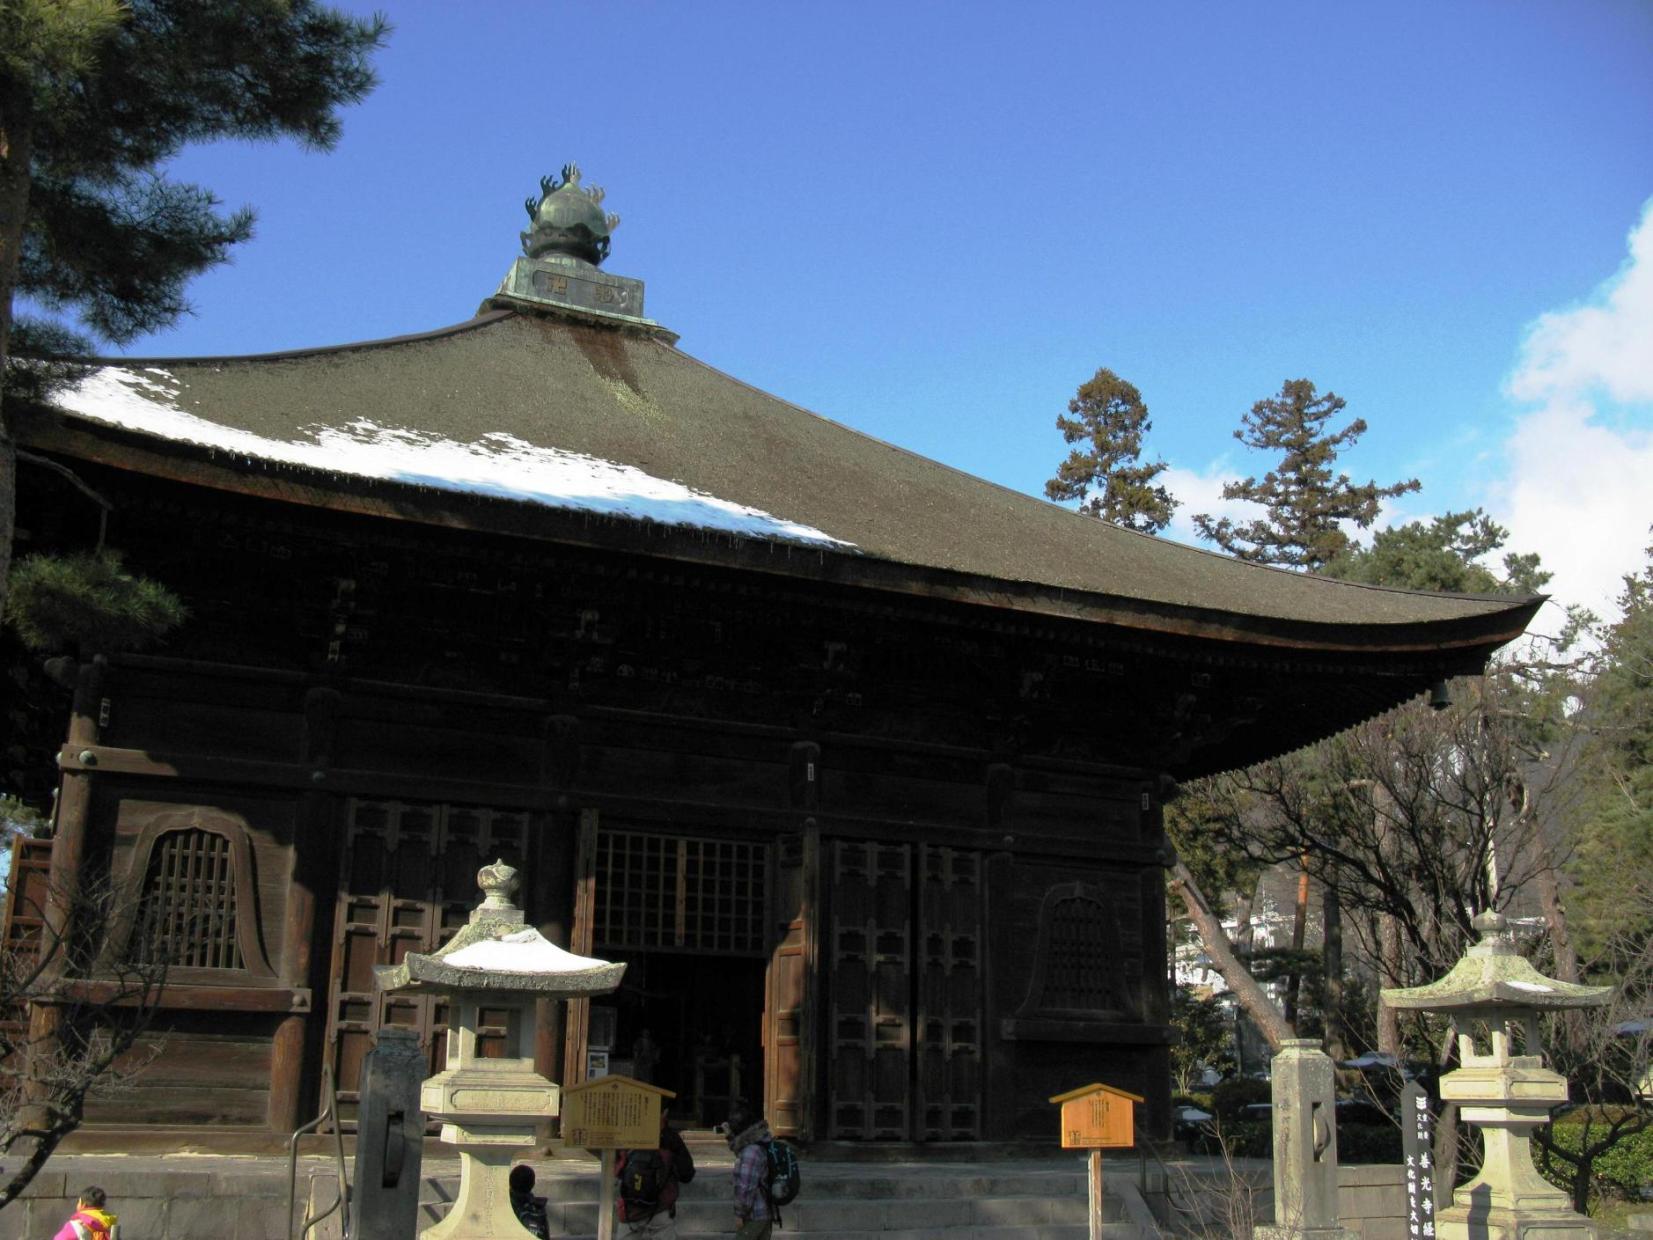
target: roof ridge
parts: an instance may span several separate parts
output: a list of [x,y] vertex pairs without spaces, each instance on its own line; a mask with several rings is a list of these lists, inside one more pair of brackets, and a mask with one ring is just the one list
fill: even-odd
[[333,345],[305,347],[256,353],[161,357],[76,357],[60,359],[66,362],[79,365],[125,368],[149,366],[252,361],[272,361],[384,348],[459,335],[491,325],[516,314],[514,310],[493,310],[458,323],[427,331]]

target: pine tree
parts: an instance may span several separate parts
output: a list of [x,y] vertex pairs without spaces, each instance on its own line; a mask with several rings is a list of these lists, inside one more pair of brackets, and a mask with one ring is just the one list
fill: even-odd
[[1339,431],[1327,432],[1326,423],[1341,412],[1347,403],[1331,391],[1321,395],[1309,379],[1286,380],[1277,396],[1257,401],[1233,435],[1251,448],[1280,454],[1280,464],[1263,477],[1225,485],[1222,497],[1259,503],[1266,510],[1260,518],[1240,524],[1201,513],[1194,518],[1199,533],[1239,559],[1318,571],[1351,547],[1351,541],[1341,524],[1347,521],[1366,529],[1378,518],[1382,500],[1420,489],[1416,479],[1380,486],[1374,480],[1360,485],[1333,469],[1339,452],[1353,445],[1368,427],[1358,418]]
[[[0,0],[0,375],[39,382],[41,370],[6,365],[14,351],[84,351],[89,345],[55,325],[13,324],[13,299],[20,292],[49,310],[73,312],[94,336],[119,344],[169,324],[186,309],[183,289],[191,277],[225,260],[231,247],[251,236],[253,216],[246,208],[225,213],[209,190],[166,178],[165,163],[188,142],[290,136],[320,150],[335,144],[341,129],[336,109],[362,98],[375,83],[369,59],[388,32],[383,18],[361,20],[305,0]],[[13,401],[0,397],[0,602],[4,603],[14,523],[16,444],[7,421]]]
[[1068,406],[1069,416],[1058,416],[1056,424],[1068,444],[1084,444],[1073,449],[1045,488],[1047,497],[1056,501],[1081,500],[1079,511],[1141,532],[1156,533],[1168,526],[1177,502],[1162,485],[1152,482],[1167,467],[1163,460],[1140,464],[1143,435],[1152,428],[1149,413],[1136,387],[1104,367],[1080,387]]
[[1375,531],[1370,547],[1349,545],[1321,569],[1325,575],[1361,583],[1414,590],[1465,593],[1536,594],[1552,575],[1539,567],[1537,554],[1505,553],[1501,576],[1483,562],[1506,544],[1508,532],[1479,508],[1460,512],[1450,512],[1426,522],[1416,521]]

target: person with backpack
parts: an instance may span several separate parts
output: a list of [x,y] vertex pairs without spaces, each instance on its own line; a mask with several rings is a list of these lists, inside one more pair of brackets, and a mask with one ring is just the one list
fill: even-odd
[[660,1140],[658,1148],[621,1151],[616,1159],[616,1174],[619,1184],[616,1212],[620,1222],[626,1225],[628,1236],[647,1237],[651,1240],[676,1240],[675,1211],[680,1185],[692,1181],[696,1171],[692,1156],[681,1136],[669,1123],[669,1113],[662,1106]]
[[735,1235],[743,1240],[771,1240],[776,1212],[770,1196],[770,1160],[768,1149],[773,1137],[766,1120],[737,1104],[726,1125],[727,1142],[736,1159],[733,1176]]
[[106,1193],[101,1188],[93,1186],[83,1189],[78,1195],[75,1212],[56,1234],[53,1240],[119,1240],[119,1227],[116,1215],[107,1209]]

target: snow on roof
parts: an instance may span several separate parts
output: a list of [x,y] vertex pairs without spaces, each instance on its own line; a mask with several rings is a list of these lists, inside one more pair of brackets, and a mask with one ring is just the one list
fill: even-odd
[[284,441],[215,423],[178,407],[177,398],[186,385],[164,368],[129,369],[103,366],[53,398],[54,405],[86,418],[175,441],[189,442],[242,456],[439,489],[794,542],[851,549],[855,546],[820,530],[654,476],[638,468],[556,448],[535,445],[504,432],[486,433],[470,443],[359,418],[341,426],[313,425],[304,429],[309,439]]
[[609,962],[570,953],[545,939],[537,930],[530,928],[498,939],[474,942],[440,958],[443,964],[456,968],[527,974],[552,974],[575,973],[606,966]]

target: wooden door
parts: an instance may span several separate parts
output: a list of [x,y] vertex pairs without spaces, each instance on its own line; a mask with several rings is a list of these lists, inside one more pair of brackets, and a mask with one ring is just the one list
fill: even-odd
[[527,849],[528,815],[524,812],[427,803],[352,799],[348,803],[334,934],[326,1060],[333,1070],[343,1120],[353,1120],[363,1060],[383,1024],[415,1028],[428,1051],[433,1074],[445,1064],[446,1007],[430,996],[384,995],[374,984],[373,965],[399,963],[410,952],[431,952],[463,925],[479,898],[475,872],[496,856],[520,865]]
[[919,849],[919,918],[917,988],[917,1140],[980,1140],[982,1133],[982,1027],[984,996],[984,891],[982,855],[978,852],[923,844]]
[[816,959],[815,926],[818,904],[820,843],[818,830],[812,823],[801,833],[780,837],[776,854],[774,880],[770,883],[776,939],[766,973],[763,1036],[765,1076],[764,1085],[764,1113],[776,1135],[808,1141],[813,1135],[814,1030]]
[[981,1137],[983,971],[983,873],[980,853],[937,846],[842,840],[831,843],[831,904],[829,1126],[831,1137],[855,1140],[969,1140]]
[[912,852],[908,845],[842,840],[833,842],[831,982],[830,1135],[834,1138],[869,1140],[907,1140],[911,1138],[912,966]]

